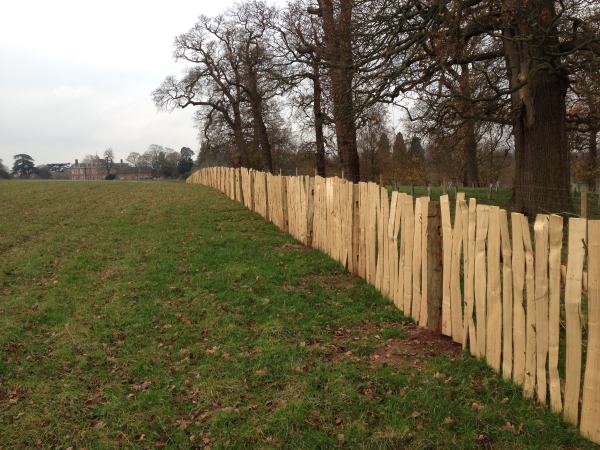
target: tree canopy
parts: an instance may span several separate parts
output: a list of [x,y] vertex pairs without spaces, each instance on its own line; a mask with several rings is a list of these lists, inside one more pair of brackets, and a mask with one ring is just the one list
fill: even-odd
[[14,175],[21,178],[25,178],[29,177],[33,174],[35,165],[34,160],[30,155],[24,154],[18,154],[14,156],[14,160],[13,167],[12,171]]
[[[443,180],[476,185],[500,179],[502,171],[511,170],[515,208],[526,213],[570,211],[570,183],[573,154],[586,152],[584,178],[595,186],[598,131],[600,127],[600,4],[591,0],[537,0],[525,2],[510,0],[400,0],[293,0],[278,8],[259,0],[252,0],[234,6],[213,17],[201,16],[193,28],[175,39],[175,57],[188,65],[183,77],[168,76],[152,95],[157,106],[164,109],[196,107],[203,140],[198,160],[260,168],[271,171],[293,163],[297,167],[308,161],[320,175],[334,169],[353,181],[384,176],[428,182]],[[402,129],[410,139],[407,147],[396,123],[390,125],[385,104],[401,108],[406,112]],[[294,115],[294,125],[287,124],[282,112]]]

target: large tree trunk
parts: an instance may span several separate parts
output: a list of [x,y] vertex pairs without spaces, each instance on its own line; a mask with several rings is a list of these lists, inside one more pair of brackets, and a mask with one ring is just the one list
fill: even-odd
[[233,117],[234,115],[233,126],[234,136],[236,147],[232,162],[234,167],[248,167],[249,162],[248,155],[248,148],[243,133],[243,124],[239,104],[233,104]]
[[[560,58],[550,53],[557,53],[553,47],[557,44],[556,29],[553,21],[556,16],[553,0],[536,0],[522,4],[516,14],[515,23],[504,30],[504,49],[512,92],[511,97],[516,166],[514,185],[514,208],[532,218],[538,213],[558,213],[571,212],[569,161],[565,121],[566,107],[565,102],[568,79],[560,69]],[[535,18],[538,22],[532,26],[528,18]]]
[[254,125],[257,130],[261,151],[263,169],[268,172],[273,172],[272,154],[271,147],[266,126],[263,119],[262,112],[262,108],[259,106],[253,106]]
[[345,178],[356,183],[360,180],[359,167],[359,160],[356,139],[356,130],[354,118],[353,88],[353,78],[354,74],[352,48],[352,16],[353,0],[338,0],[339,11],[334,11],[333,0],[319,0],[321,11],[326,52],[326,60],[330,67],[330,73],[334,120],[335,124],[337,146],[342,166],[345,172]]
[[324,122],[324,115],[322,109],[322,87],[321,85],[319,61],[315,61],[313,64],[313,107],[316,150],[316,164],[317,174],[322,177],[326,176],[325,143],[323,130]]
[[464,163],[464,183],[468,186],[479,186],[479,177],[477,155],[477,142],[475,130],[475,125],[473,119],[466,119],[463,125],[463,142],[462,140]]
[[263,100],[258,88],[258,84],[255,72],[253,71],[252,67],[248,66],[246,72],[248,80],[248,94],[253,120],[254,131],[260,145],[263,170],[269,172],[273,172],[272,155],[270,142],[263,116]]
[[596,182],[598,174],[597,153],[597,139],[598,129],[591,129],[589,132],[589,146],[588,157],[587,178],[587,182],[589,190],[595,191],[596,187]]
[[337,145],[346,179],[355,182],[360,181],[359,166],[359,160],[357,148],[352,89],[352,80],[351,69],[341,69],[333,68],[331,76],[334,121],[335,120],[336,139]]

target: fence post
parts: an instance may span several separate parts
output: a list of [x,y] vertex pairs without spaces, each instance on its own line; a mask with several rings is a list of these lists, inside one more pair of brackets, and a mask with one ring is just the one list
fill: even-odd
[[443,272],[442,261],[441,217],[440,208],[440,202],[431,200],[428,205],[427,234],[428,238],[427,253],[427,272],[428,311],[426,327],[431,330],[441,332],[442,283],[442,276]]

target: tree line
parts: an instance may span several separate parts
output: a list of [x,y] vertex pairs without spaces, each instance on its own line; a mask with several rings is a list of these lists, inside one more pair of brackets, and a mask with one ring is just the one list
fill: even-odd
[[[571,211],[570,176],[572,163],[577,159],[578,173],[594,186],[597,173],[597,134],[600,127],[600,6],[593,0],[329,0],[292,0],[282,8],[257,0],[238,4],[213,17],[201,16],[192,28],[175,39],[174,57],[188,64],[183,76],[168,76],[152,94],[157,107],[165,109],[195,107],[203,141],[199,159],[206,164],[218,163],[259,168],[269,171],[291,165],[311,164],[320,176],[338,165],[348,180],[356,181],[386,172],[427,181],[437,173],[468,185],[479,185],[496,177],[500,166],[512,166],[514,207],[526,213]],[[425,152],[405,151],[399,136],[390,133],[387,104],[405,109],[411,134],[418,137]],[[293,126],[284,119],[285,111],[293,114]]]
[[[187,178],[192,170],[194,164],[193,157],[195,153],[188,147],[182,147],[179,152],[171,148],[155,144],[151,144],[146,151],[142,153],[136,152],[130,152],[126,159],[127,163],[139,171],[149,172],[153,178]],[[114,154],[111,148],[104,151],[103,157],[100,161],[101,166],[108,176],[111,172],[111,168],[114,160]],[[95,157],[88,155],[83,162],[88,162]]]
[[[184,179],[188,177],[194,165],[193,157],[195,153],[188,147],[183,147],[178,151],[152,143],[144,153],[130,152],[126,159],[126,166],[137,170],[138,174],[143,173],[153,178],[179,178]],[[0,158],[0,179],[8,179],[12,176],[20,178],[29,178],[34,177],[43,179],[58,178],[68,178],[70,166],[68,163],[36,165],[33,157],[27,154],[18,154],[13,157],[14,161],[11,173],[5,166]],[[121,163],[116,164],[113,148],[107,148],[100,156],[87,154],[80,163],[87,166],[95,166],[99,172],[107,180],[115,179],[118,171],[122,169]]]

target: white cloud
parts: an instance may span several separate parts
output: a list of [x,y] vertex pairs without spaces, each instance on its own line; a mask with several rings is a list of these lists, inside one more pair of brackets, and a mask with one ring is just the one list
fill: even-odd
[[36,0],[3,4],[0,20],[0,126],[0,157],[9,167],[15,153],[29,153],[38,163],[65,162],[112,147],[118,157],[126,157],[130,151],[143,151],[152,143],[178,148],[185,146],[197,148],[197,131],[193,126],[192,109],[169,113],[156,111],[149,95],[167,74],[180,72],[183,67],[175,64],[172,58],[172,45],[174,37],[190,28],[200,14],[215,14],[234,2],[230,0],[218,2],[203,0],[144,1],[140,0],[105,0],[100,2],[73,0]]
[[176,111],[170,114],[156,111],[150,97],[153,86],[147,82],[136,86],[132,85],[127,93],[101,90],[88,86],[77,86],[63,85],[49,89],[32,88],[0,89],[4,107],[0,105],[0,156],[8,165],[13,154],[21,152],[31,154],[38,163],[70,161],[87,153],[101,152],[106,147],[113,147],[118,157],[124,157],[131,151],[144,151],[150,143],[156,143],[178,148],[185,145],[196,147],[196,131],[193,127],[192,110]]

